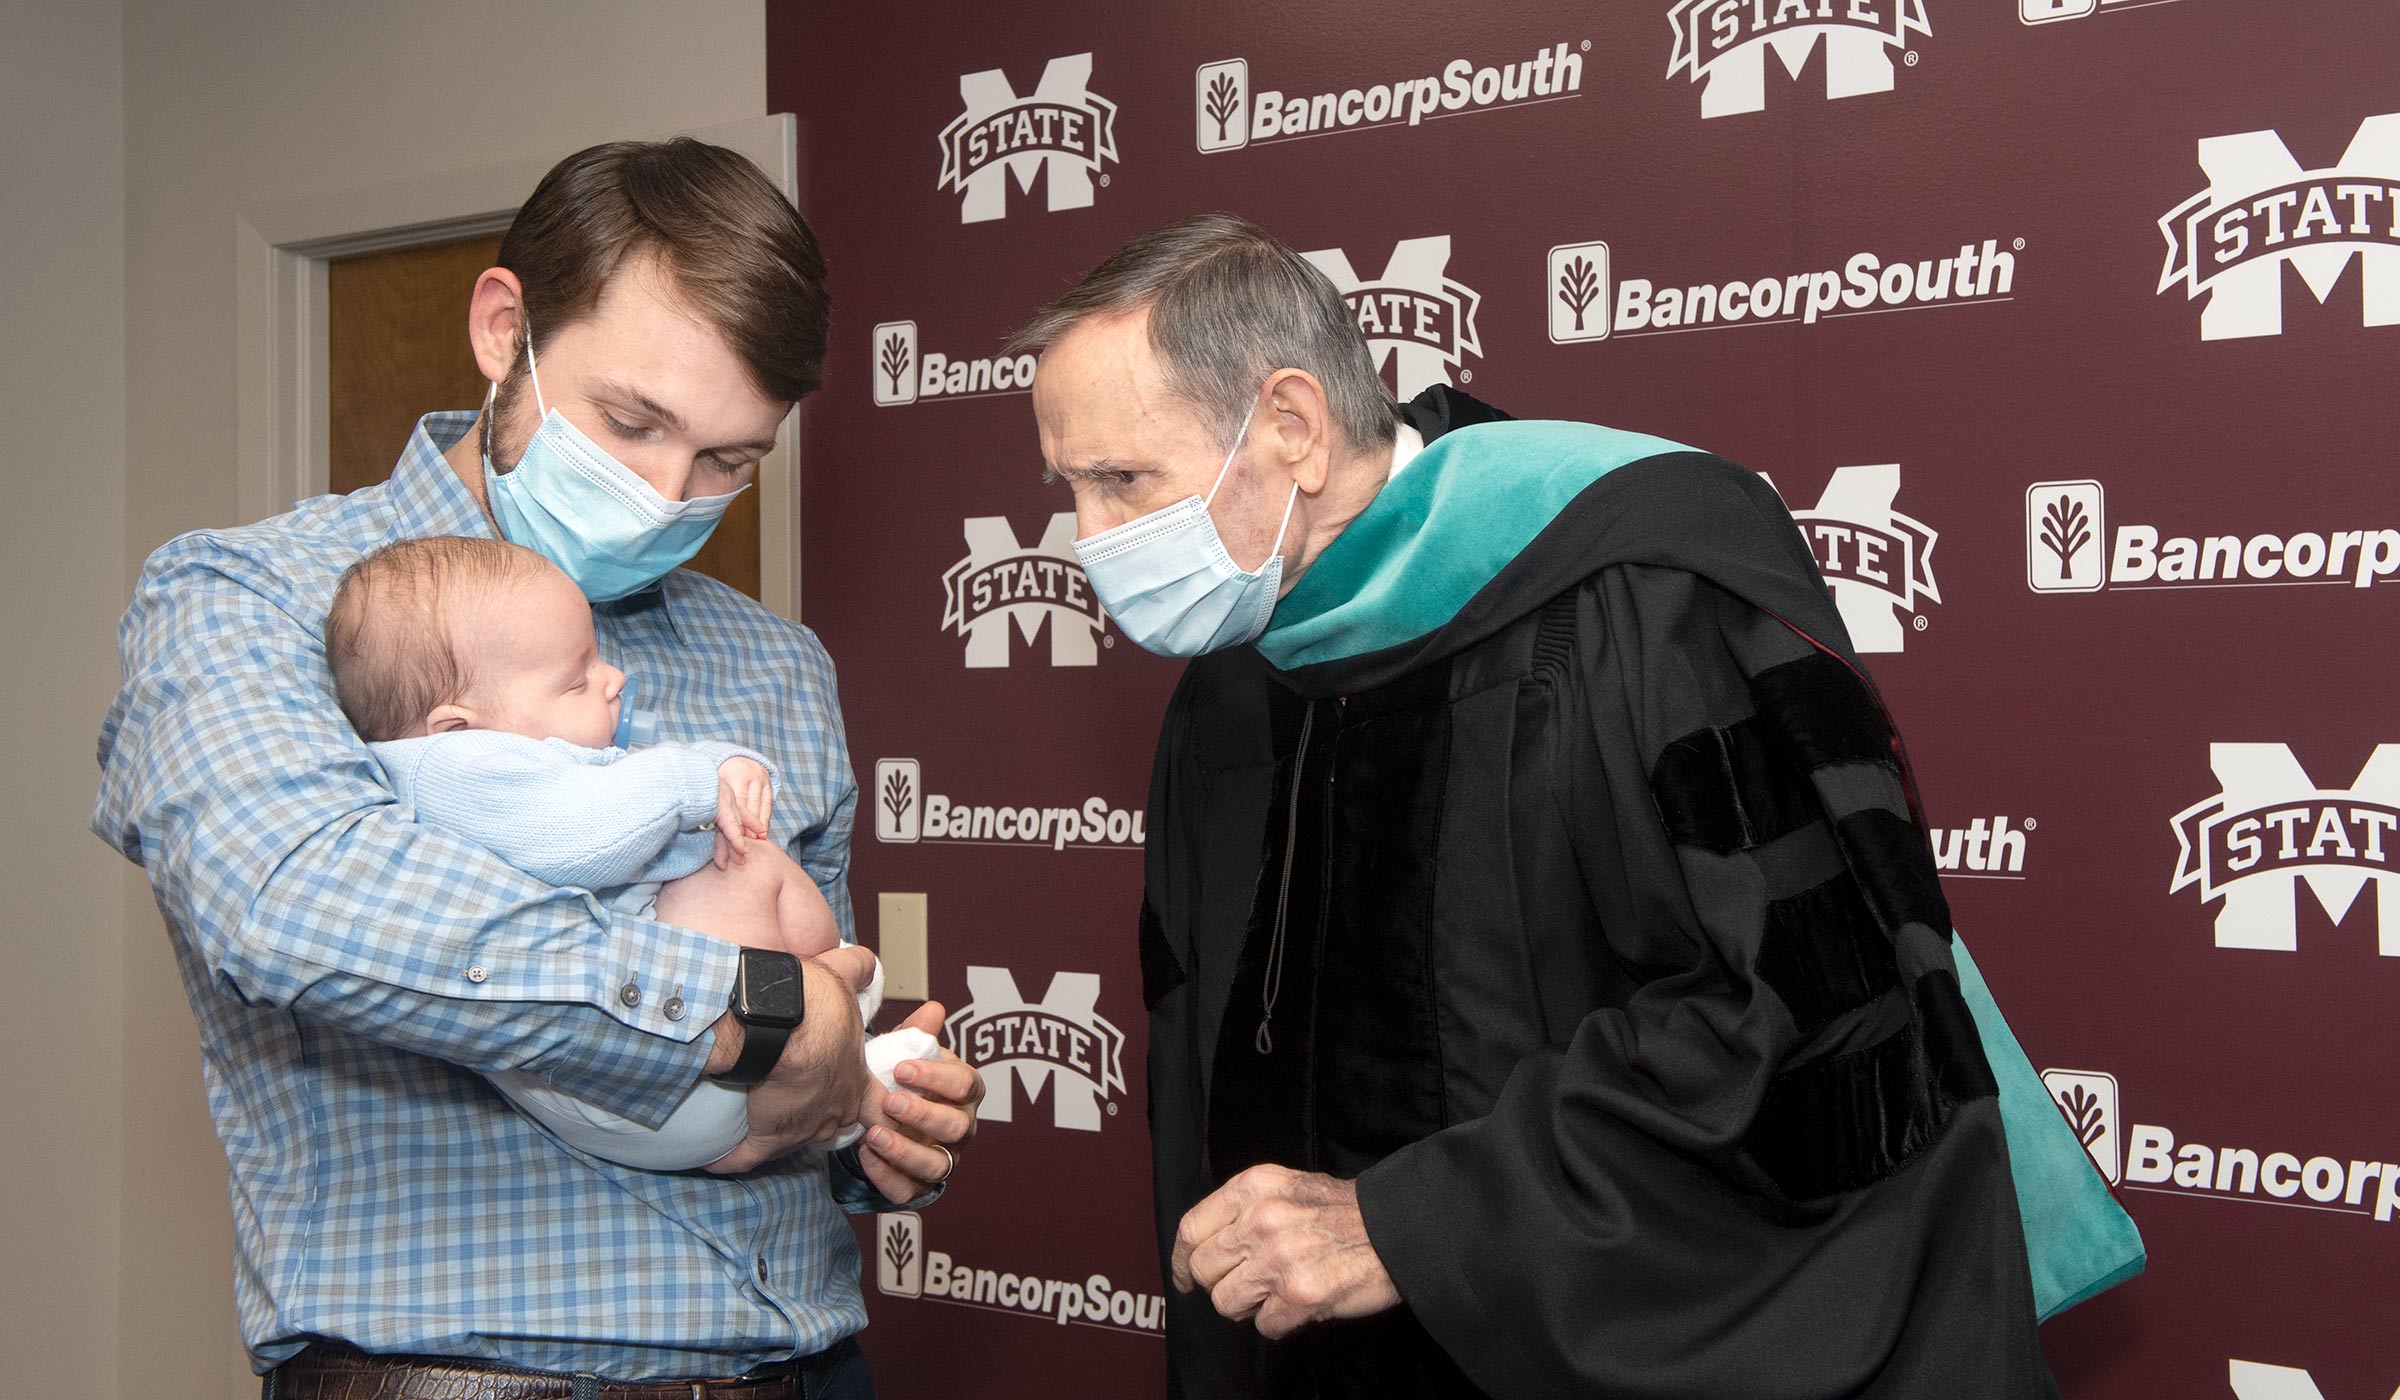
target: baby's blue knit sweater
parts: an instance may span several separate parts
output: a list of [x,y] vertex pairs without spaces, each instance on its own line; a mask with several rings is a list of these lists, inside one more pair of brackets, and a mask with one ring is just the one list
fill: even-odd
[[774,777],[773,766],[751,749],[717,742],[661,743],[636,750],[584,748],[559,739],[539,740],[500,731],[462,730],[437,735],[371,743],[396,796],[422,820],[475,842],[527,874],[554,885],[598,891],[629,884],[671,880],[700,870],[712,858],[719,789],[718,767],[732,756],[755,759]]

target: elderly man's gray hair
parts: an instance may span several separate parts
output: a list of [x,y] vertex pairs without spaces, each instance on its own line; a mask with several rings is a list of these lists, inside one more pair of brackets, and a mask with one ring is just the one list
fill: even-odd
[[1343,446],[1350,451],[1371,450],[1394,440],[1398,412],[1348,306],[1323,272],[1262,229],[1233,215],[1217,213],[1189,217],[1136,238],[1110,256],[1067,293],[1036,314],[1009,342],[1010,354],[1044,351],[1084,320],[1149,308],[1148,338],[1165,369],[1169,387],[1197,413],[1221,448],[1230,449],[1267,376],[1282,367],[1306,370],[1322,384]]

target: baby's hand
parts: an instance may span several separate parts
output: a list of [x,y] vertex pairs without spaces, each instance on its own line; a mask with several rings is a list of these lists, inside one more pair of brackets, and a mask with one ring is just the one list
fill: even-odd
[[745,859],[745,839],[768,837],[773,797],[772,782],[767,770],[754,759],[736,756],[720,764],[715,863],[721,870]]

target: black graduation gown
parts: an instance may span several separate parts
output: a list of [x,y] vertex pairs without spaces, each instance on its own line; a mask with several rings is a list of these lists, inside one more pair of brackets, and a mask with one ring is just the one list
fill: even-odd
[[[1584,490],[1447,625],[1408,644],[1283,672],[1250,646],[1193,662],[1169,704],[1153,775],[1140,951],[1150,1023],[1149,1092],[1162,1268],[1184,1212],[1240,1170],[1264,1162],[1356,1179],[1366,1227],[1406,1304],[1374,1318],[1312,1326],[1277,1344],[1214,1314],[1205,1292],[1168,1296],[1169,1394],[1184,1397],[1606,1396],[1691,1400],[2050,1396],[1992,1077],[1957,987],[1948,917],[1893,734],[1791,518],[1756,475],[1701,453],[1675,453],[1619,467]],[[1498,413],[1439,389],[1407,409],[1427,438]],[[1285,930],[1273,1015],[1262,1035],[1278,908]]]

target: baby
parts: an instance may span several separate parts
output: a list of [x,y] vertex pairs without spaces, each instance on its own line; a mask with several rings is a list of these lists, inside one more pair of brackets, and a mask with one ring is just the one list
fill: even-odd
[[[567,575],[532,550],[498,540],[447,536],[397,542],[367,556],[343,575],[326,621],[324,642],[338,702],[418,820],[454,831],[549,884],[591,889],[614,910],[694,929],[730,941],[814,958],[842,947],[837,921],[814,882],[768,840],[774,790],[773,766],[749,748],[711,741],[617,748],[625,676],[599,657],[590,607]],[[538,1077],[513,1069],[486,1076],[511,1102],[571,1146],[629,1166],[665,1171],[709,1165],[747,1136],[746,1091],[702,1080],[662,1126],[654,1130],[566,1095]],[[886,1090],[899,1061],[938,1053],[930,1035],[912,1029],[869,1040],[867,1061]],[[879,967],[859,1009],[869,1019],[881,1000]]]

